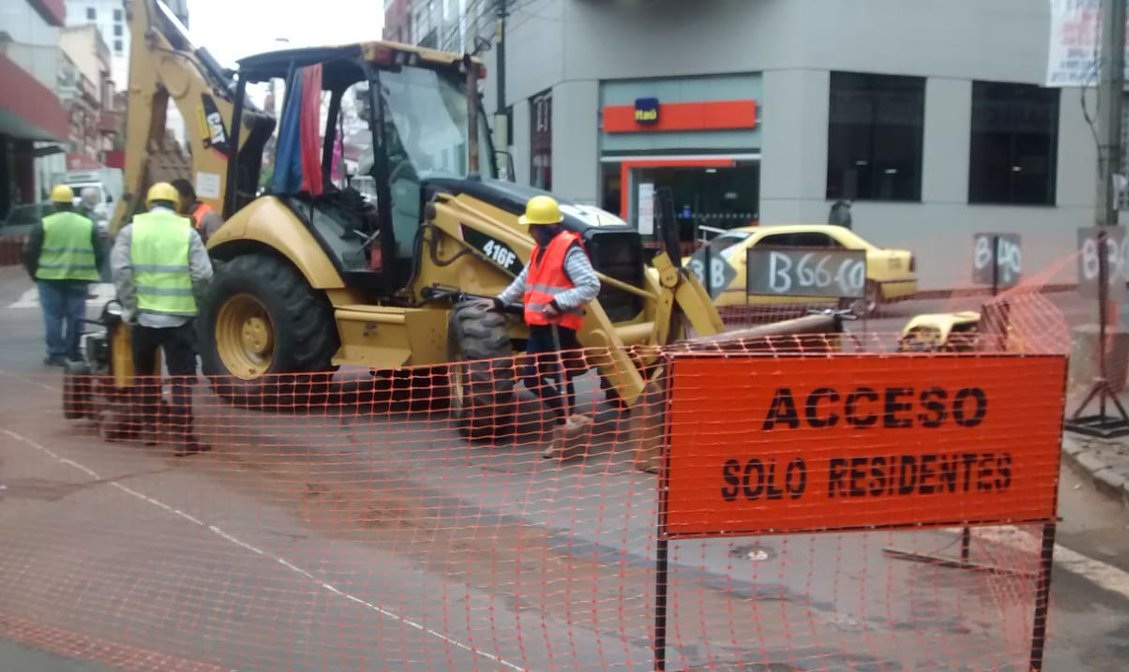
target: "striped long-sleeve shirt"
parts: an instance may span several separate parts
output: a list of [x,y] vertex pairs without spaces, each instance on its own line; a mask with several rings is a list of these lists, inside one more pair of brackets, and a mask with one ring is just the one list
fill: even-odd
[[[565,256],[564,270],[575,287],[555,296],[555,302],[562,311],[579,308],[593,300],[598,296],[601,286],[599,279],[585,251],[580,246],[573,246]],[[528,264],[513,282],[497,297],[504,303],[520,303],[527,288]],[[537,248],[533,254],[544,254],[544,248]]]

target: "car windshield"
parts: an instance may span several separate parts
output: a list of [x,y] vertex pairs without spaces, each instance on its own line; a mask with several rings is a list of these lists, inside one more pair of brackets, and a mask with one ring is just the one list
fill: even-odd
[[[380,71],[381,96],[388,119],[388,153],[391,172],[411,170],[422,179],[429,176],[462,177],[468,175],[468,108],[464,82],[458,76],[418,67],[403,67],[397,71]],[[479,171],[483,177],[494,177],[494,162],[490,153],[489,138],[484,115],[479,114]]]
[[748,232],[730,232],[721,235],[709,241],[708,246],[711,252],[721,253],[725,253],[735,246],[747,240],[752,234]]

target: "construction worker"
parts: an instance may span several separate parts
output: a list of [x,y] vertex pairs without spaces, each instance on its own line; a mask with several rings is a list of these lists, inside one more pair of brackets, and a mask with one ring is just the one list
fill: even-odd
[[193,186],[187,179],[179,178],[170,183],[176,188],[180,198],[180,212],[191,217],[195,228],[205,242],[222,226],[223,221],[220,215],[207,204],[197,200],[197,196]]
[[74,192],[67,185],[56,185],[49,195],[55,211],[41,220],[30,232],[23,251],[23,259],[26,270],[37,283],[44,319],[47,354],[44,364],[50,366],[63,366],[67,358],[77,360],[82,321],[85,317],[88,283],[97,282],[104,255],[98,231],[92,221],[74,211]]
[[109,268],[105,262],[108,262],[109,230],[109,214],[107,206],[100,201],[99,191],[93,187],[84,187],[80,193],[80,200],[76,212],[92,220],[99,233],[99,238],[102,242],[102,257],[104,261],[99,266],[100,281],[110,282]]
[[118,234],[111,255],[113,281],[123,308],[123,319],[130,324],[133,368],[138,378],[136,386],[140,419],[134,424],[150,433],[149,445],[156,444],[157,420],[161,398],[159,374],[156,364],[156,352],[161,349],[173,384],[168,423],[174,434],[177,457],[210,450],[194,434],[192,412],[191,388],[197,373],[195,317],[197,313],[196,287],[212,278],[213,269],[202,240],[189,219],[178,214],[179,194],[170,183],[156,183],[148,190],[146,202],[149,211],[135,216]]
[[[524,379],[526,387],[537,394],[554,414],[556,425],[565,424],[575,404],[575,390],[562,351],[580,350],[577,334],[583,323],[583,307],[599,295],[600,282],[590,262],[579,235],[562,227],[563,219],[558,202],[549,196],[536,196],[528,201],[524,215],[519,218],[519,223],[528,228],[537,245],[528,264],[514,281],[493,302],[493,307],[499,310],[520,300],[524,303],[524,319],[529,328],[527,351],[533,361],[526,368]],[[551,457],[552,446],[545,456]]]

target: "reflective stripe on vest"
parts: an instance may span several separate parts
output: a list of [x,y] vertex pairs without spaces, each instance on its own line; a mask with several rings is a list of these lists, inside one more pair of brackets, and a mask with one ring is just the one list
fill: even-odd
[[207,203],[200,202],[193,211],[191,216],[195,227],[198,230],[202,230],[203,220],[206,215],[214,211]]
[[44,238],[35,275],[37,279],[54,280],[98,281],[100,277],[96,264],[95,252],[92,241],[94,226],[91,220],[74,212],[59,212],[43,218]]
[[190,316],[195,316],[197,309],[190,272],[189,259],[192,230],[189,219],[173,213],[157,211],[138,215],[133,218],[130,250],[133,274],[133,281],[137,291],[138,309],[146,312]]
[[575,288],[565,271],[565,261],[570,248],[575,244],[582,244],[579,235],[573,232],[564,231],[558,234],[541,253],[536,249],[531,257],[526,280],[528,288],[524,295],[524,318],[527,325],[547,325],[554,324],[579,331],[583,323],[583,311],[579,308],[570,309],[553,318],[549,318],[543,311],[557,295]]

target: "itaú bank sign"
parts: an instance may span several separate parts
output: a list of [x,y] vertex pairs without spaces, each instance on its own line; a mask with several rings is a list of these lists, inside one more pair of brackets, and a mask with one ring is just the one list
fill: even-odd
[[755,128],[757,123],[757,100],[734,100],[662,103],[657,97],[637,98],[632,105],[611,105],[603,107],[603,129],[607,134],[672,131],[694,131],[748,129]]

